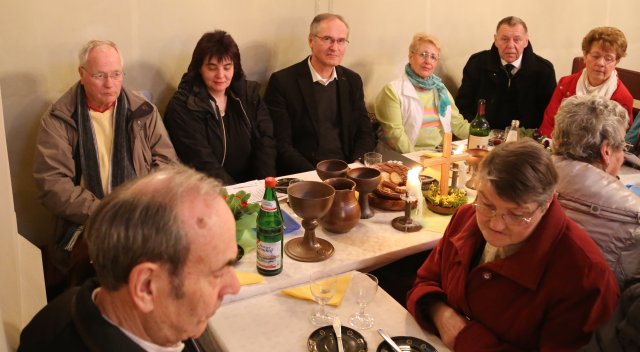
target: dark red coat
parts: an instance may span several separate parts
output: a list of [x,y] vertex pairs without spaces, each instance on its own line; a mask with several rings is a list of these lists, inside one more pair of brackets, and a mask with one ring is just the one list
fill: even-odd
[[[576,95],[576,87],[582,72],[583,71],[567,76],[561,78],[544,113],[543,121],[540,127],[540,132],[545,136],[550,138],[555,125],[555,116],[563,100],[566,98]],[[621,80],[618,77],[618,85],[611,98],[613,100],[619,103],[628,111],[630,122],[630,127],[633,120],[633,97]]]
[[598,248],[588,235],[565,215],[555,197],[548,210],[522,248],[510,257],[470,268],[483,250],[485,242],[477,225],[474,206],[465,205],[454,215],[443,237],[420,269],[415,283],[408,295],[407,308],[423,328],[435,330],[425,311],[427,300],[440,299],[462,314],[471,320],[455,339],[455,351],[463,351],[574,350],[587,343],[592,331],[608,320],[614,309],[619,295],[618,285]]

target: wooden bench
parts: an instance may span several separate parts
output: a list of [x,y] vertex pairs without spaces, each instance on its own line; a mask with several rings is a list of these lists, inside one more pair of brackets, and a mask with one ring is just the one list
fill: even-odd
[[[616,67],[616,70],[620,79],[624,84],[632,95],[634,99],[633,110],[633,114],[635,118],[640,110],[640,72],[635,71],[618,67]],[[585,65],[583,57],[574,57],[572,65],[572,74],[577,72],[585,67]]]

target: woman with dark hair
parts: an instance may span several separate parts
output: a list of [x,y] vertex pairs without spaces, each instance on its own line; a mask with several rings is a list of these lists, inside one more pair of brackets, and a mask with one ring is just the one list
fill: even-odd
[[183,163],[220,180],[227,185],[275,175],[275,160],[276,154],[272,123],[267,110],[259,94],[259,83],[247,80],[242,69],[239,49],[232,37],[224,31],[219,30],[203,34],[196,46],[188,68],[166,109],[164,122],[179,157]]

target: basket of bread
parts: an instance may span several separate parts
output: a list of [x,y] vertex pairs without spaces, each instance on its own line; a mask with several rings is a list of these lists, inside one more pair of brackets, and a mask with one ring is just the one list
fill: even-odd
[[[379,209],[395,211],[402,211],[405,207],[405,201],[400,198],[407,192],[406,187],[408,168],[401,162],[393,161],[389,161],[372,165],[371,167],[378,169],[381,173],[381,181],[377,188],[370,194],[369,199],[371,205]],[[414,201],[412,207],[418,203]]]

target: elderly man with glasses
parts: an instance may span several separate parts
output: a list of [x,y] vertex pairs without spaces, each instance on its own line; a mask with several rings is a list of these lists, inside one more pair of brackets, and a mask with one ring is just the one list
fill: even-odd
[[52,266],[46,261],[45,278],[49,299],[67,286],[79,284],[92,273],[81,237],[83,225],[105,195],[126,181],[149,173],[152,169],[178,161],[176,155],[157,109],[141,95],[122,87],[124,75],[121,55],[113,42],[92,40],[83,47],[79,54],[79,68],[80,80],[47,110],[42,119],[37,139],[34,174],[40,200],[44,206],[58,218],[54,229],[55,237],[48,253]]
[[476,114],[478,99],[486,99],[486,117],[492,128],[501,129],[510,126],[511,120],[520,120],[520,127],[538,128],[542,122],[545,109],[556,87],[555,71],[551,62],[534,53],[528,35],[526,23],[518,17],[510,16],[499,21],[491,48],[474,54],[468,60],[463,70],[462,82],[455,100],[457,106],[465,118],[471,121]]
[[374,136],[364,101],[363,82],[358,74],[340,65],[348,43],[349,28],[342,16],[333,14],[320,14],[315,17],[310,26],[308,41],[312,54],[300,62],[271,75],[265,94],[265,101],[269,109],[273,121],[277,147],[277,168],[280,175],[306,171],[314,169],[317,162],[326,159],[338,159],[351,162],[359,158],[365,153],[374,150]]
[[588,342],[592,332],[609,319],[620,293],[615,277],[595,244],[584,231],[565,214],[554,194],[558,178],[550,153],[530,138],[499,145],[484,159],[479,170],[477,196],[474,204],[464,205],[454,214],[444,235],[418,272],[416,280],[407,300],[407,308],[423,327],[439,334],[445,344],[454,351],[545,351],[576,350]]

